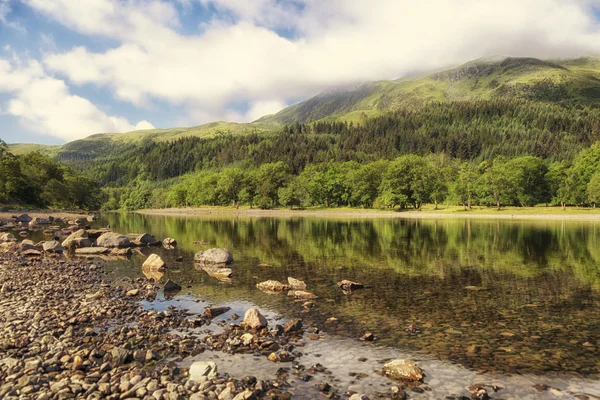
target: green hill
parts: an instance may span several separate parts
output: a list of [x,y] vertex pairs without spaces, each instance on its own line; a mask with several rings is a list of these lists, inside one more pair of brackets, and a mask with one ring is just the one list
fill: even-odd
[[13,144],[8,144],[9,151],[16,155],[21,155],[36,151],[52,156],[56,155],[56,154],[62,146],[58,145],[44,145],[40,144],[20,143]]
[[487,58],[472,61],[456,68],[422,77],[377,82],[364,84],[350,90],[336,90],[323,93],[312,98],[284,109],[276,114],[260,118],[255,122],[275,124],[305,123],[321,120],[339,120],[360,122],[365,119],[405,107],[418,107],[433,101],[439,102],[515,98],[557,103],[587,104],[600,101],[600,58],[584,58],[572,60],[546,61],[533,58]]
[[19,154],[39,150],[65,161],[76,159],[82,160],[95,158],[112,152],[116,149],[123,152],[127,147],[136,146],[145,141],[162,142],[187,137],[212,138],[227,134],[239,135],[258,134],[278,131],[282,125],[320,121],[348,121],[361,123],[370,118],[401,109],[416,109],[433,102],[515,99],[530,100],[546,103],[572,105],[590,105],[600,101],[600,59],[592,57],[568,60],[547,61],[531,58],[494,57],[475,60],[455,68],[421,77],[365,83],[350,89],[330,90],[282,110],[276,114],[265,116],[252,123],[213,122],[196,127],[146,130],[117,134],[97,134],[59,146],[17,144],[9,145],[12,151]]

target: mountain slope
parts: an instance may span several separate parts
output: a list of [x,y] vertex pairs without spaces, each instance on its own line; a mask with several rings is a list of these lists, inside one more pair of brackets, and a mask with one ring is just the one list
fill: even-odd
[[531,58],[494,57],[475,60],[455,68],[422,77],[365,83],[351,89],[327,91],[295,105],[288,107],[273,115],[265,116],[252,123],[214,122],[195,127],[136,131],[123,134],[98,134],[60,146],[49,146],[18,144],[10,145],[10,149],[17,153],[39,150],[58,155],[60,159],[81,158],[91,158],[115,148],[140,143],[144,140],[165,141],[191,136],[205,138],[210,138],[226,133],[240,135],[278,131],[282,125],[320,121],[345,121],[362,122],[369,118],[403,108],[421,107],[433,101],[442,102],[515,98],[562,104],[585,105],[597,103],[600,99],[600,59],[591,57],[570,60],[548,61]]
[[489,58],[475,60],[453,69],[414,79],[401,79],[393,81],[381,81],[362,85],[350,90],[341,90],[325,92],[298,104],[288,107],[276,114],[263,117],[255,122],[275,124],[305,123],[321,120],[336,120],[359,121],[404,107],[417,107],[435,100],[439,102],[502,98],[518,98],[559,103],[572,103],[587,104],[600,101],[600,60],[596,58],[583,58],[574,60],[546,61],[533,58]]
[[33,151],[39,151],[65,160],[73,157],[78,158],[93,158],[97,155],[106,153],[117,147],[121,147],[125,145],[135,145],[145,140],[164,141],[174,140],[184,137],[194,137],[209,138],[225,134],[234,134],[238,135],[270,132],[275,130],[280,126],[267,123],[257,123],[249,124],[218,121],[198,126],[186,128],[179,128],[144,130],[121,133],[114,133],[96,134],[58,146],[53,146],[21,143],[9,144],[9,150],[15,154],[23,154]]

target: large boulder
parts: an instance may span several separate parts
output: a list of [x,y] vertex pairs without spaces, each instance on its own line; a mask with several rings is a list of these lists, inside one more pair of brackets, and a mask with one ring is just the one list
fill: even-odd
[[101,235],[96,241],[97,247],[105,247],[110,248],[119,247],[121,248],[126,247],[130,247],[131,243],[127,236],[112,232],[108,232]]
[[194,260],[195,262],[209,264],[229,264],[233,262],[233,257],[230,251],[226,249],[222,248],[213,248],[207,250],[196,253]]
[[197,361],[192,364],[189,371],[189,380],[196,382],[201,382],[207,379],[213,379],[217,377],[218,372],[216,363],[211,361]]
[[19,243],[20,250],[22,251],[22,252],[27,250],[36,249],[36,247],[33,241],[28,239],[26,239]]
[[27,214],[23,214],[15,218],[16,220],[16,222],[26,223],[27,224],[32,221],[33,218],[31,217]]
[[158,271],[163,271],[165,268],[165,263],[162,259],[161,257],[156,254],[151,254],[145,261],[142,266],[143,269]]
[[69,249],[73,249],[86,247],[90,247],[92,244],[87,231],[83,229],[79,229],[68,236],[62,243],[63,248]]
[[44,242],[42,246],[44,251],[46,252],[53,253],[60,253],[63,251],[63,247],[60,242],[59,242],[55,240],[51,240],[53,241],[48,241]]
[[268,323],[266,319],[259,311],[254,308],[251,308],[246,311],[243,323],[247,326],[253,329],[258,329],[266,327]]
[[394,379],[406,381],[420,381],[424,378],[423,372],[415,363],[409,360],[405,360],[394,360],[384,365],[384,371],[386,375]]
[[4,234],[0,234],[0,242],[14,242],[17,240],[15,236],[13,234],[9,233],[2,233]]
[[146,246],[159,245],[160,243],[155,238],[155,237],[147,233],[146,233],[139,235],[135,238],[133,242],[137,245],[140,246]]

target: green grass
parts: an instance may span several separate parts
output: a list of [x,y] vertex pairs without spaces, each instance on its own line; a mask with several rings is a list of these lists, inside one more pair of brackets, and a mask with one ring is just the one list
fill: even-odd
[[54,156],[62,146],[58,145],[44,145],[40,144],[20,143],[16,143],[14,144],[8,144],[9,151],[16,155],[21,155],[35,151],[39,151],[50,156]]

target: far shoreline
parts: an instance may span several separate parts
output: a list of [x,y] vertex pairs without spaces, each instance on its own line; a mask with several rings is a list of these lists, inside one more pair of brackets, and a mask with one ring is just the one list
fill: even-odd
[[462,207],[446,208],[436,210],[432,209],[418,210],[392,211],[376,209],[358,209],[342,208],[297,210],[279,209],[264,210],[246,207],[237,209],[232,207],[201,207],[197,208],[181,208],[147,209],[138,210],[134,212],[145,215],[168,216],[235,216],[255,218],[267,217],[280,218],[306,217],[335,218],[378,219],[382,218],[393,219],[481,219],[512,220],[567,221],[600,221],[600,209],[584,208],[574,208],[563,210],[557,207],[534,207],[524,208],[508,207],[500,210],[487,208],[479,208],[468,211],[463,211]]

